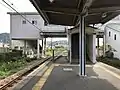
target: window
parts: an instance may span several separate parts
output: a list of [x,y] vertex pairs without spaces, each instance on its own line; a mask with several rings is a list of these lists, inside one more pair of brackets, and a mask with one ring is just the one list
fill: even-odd
[[33,20],[32,23],[33,24],[37,25],[37,21],[35,20]]
[[26,24],[26,21],[24,20],[23,19],[22,24]]
[[15,46],[14,49],[16,50],[20,47],[17,46]]
[[109,30],[109,38],[111,36],[111,32]]
[[114,40],[116,40],[116,34],[114,34]]
[[20,47],[20,50],[24,49],[22,48],[24,47]]

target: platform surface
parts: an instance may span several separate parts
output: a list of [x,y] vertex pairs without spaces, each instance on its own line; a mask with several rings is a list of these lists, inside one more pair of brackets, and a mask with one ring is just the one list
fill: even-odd
[[77,65],[69,64],[66,58],[67,57],[61,57],[53,64],[48,69],[42,77],[39,74],[39,73],[34,76],[33,77],[23,88],[19,89],[14,89],[17,90],[120,90],[120,78],[115,77],[113,74],[109,73],[109,71],[102,68],[97,64],[93,65],[94,64],[86,64],[86,76],[84,77],[78,75],[79,71],[79,65]]
[[[80,66],[75,65],[71,65],[65,64],[67,65],[63,64],[65,65],[60,64],[60,65],[54,67],[51,73],[48,77],[48,78],[43,86],[41,90],[120,90],[120,80],[109,73],[105,71],[99,67],[96,66],[98,65],[86,65],[86,75],[87,75],[86,77],[82,77],[78,75],[79,67]],[[65,60],[61,60],[59,61],[58,59],[57,63],[58,65],[58,61],[60,63],[65,62]],[[65,58],[60,58],[63,59]]]

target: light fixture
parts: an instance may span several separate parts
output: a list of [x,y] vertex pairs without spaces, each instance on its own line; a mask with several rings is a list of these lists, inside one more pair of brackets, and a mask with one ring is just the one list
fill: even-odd
[[49,0],[51,4],[52,3],[53,3],[54,0]]

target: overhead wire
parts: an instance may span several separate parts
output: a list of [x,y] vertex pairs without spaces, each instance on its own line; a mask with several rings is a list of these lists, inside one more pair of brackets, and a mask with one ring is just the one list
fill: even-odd
[[14,9],[15,7],[18,11],[19,10],[14,4],[14,3],[9,0],[7,0],[13,7],[14,5]]
[[32,25],[41,32],[43,32],[40,28],[33,24],[24,16],[20,13],[14,8],[4,0],[2,0],[3,2],[13,10],[18,14],[29,23]]
[[1,5],[6,8],[10,10],[10,11],[14,11],[2,3],[0,2]]

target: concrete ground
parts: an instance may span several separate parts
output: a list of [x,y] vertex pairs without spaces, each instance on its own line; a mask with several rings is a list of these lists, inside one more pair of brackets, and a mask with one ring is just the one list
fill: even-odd
[[[51,73],[48,77],[41,90],[120,90],[120,79],[119,79],[108,72],[107,72],[98,66],[96,65],[98,64],[94,65],[86,65],[86,75],[88,76],[84,77],[78,76],[79,67],[76,65],[70,65],[66,63],[68,62],[64,59],[66,58],[59,58],[61,59],[57,60],[56,65],[53,69]],[[64,64],[65,62],[66,64]]]
[[[100,67],[100,63],[98,63],[94,65],[90,64],[90,63],[86,65],[86,76],[84,77],[78,75],[79,70],[79,66],[78,65],[74,65],[68,64],[68,60],[66,60],[66,57],[61,57],[53,64],[47,70],[41,78],[41,70],[39,69],[37,70],[37,74],[33,75],[31,80],[26,84],[25,85],[24,87],[20,88],[18,87],[13,90],[120,90],[120,78],[119,74],[117,75],[113,73],[112,73],[107,69]],[[114,71],[118,72],[120,70],[111,69]],[[25,83],[24,81],[23,84]]]

